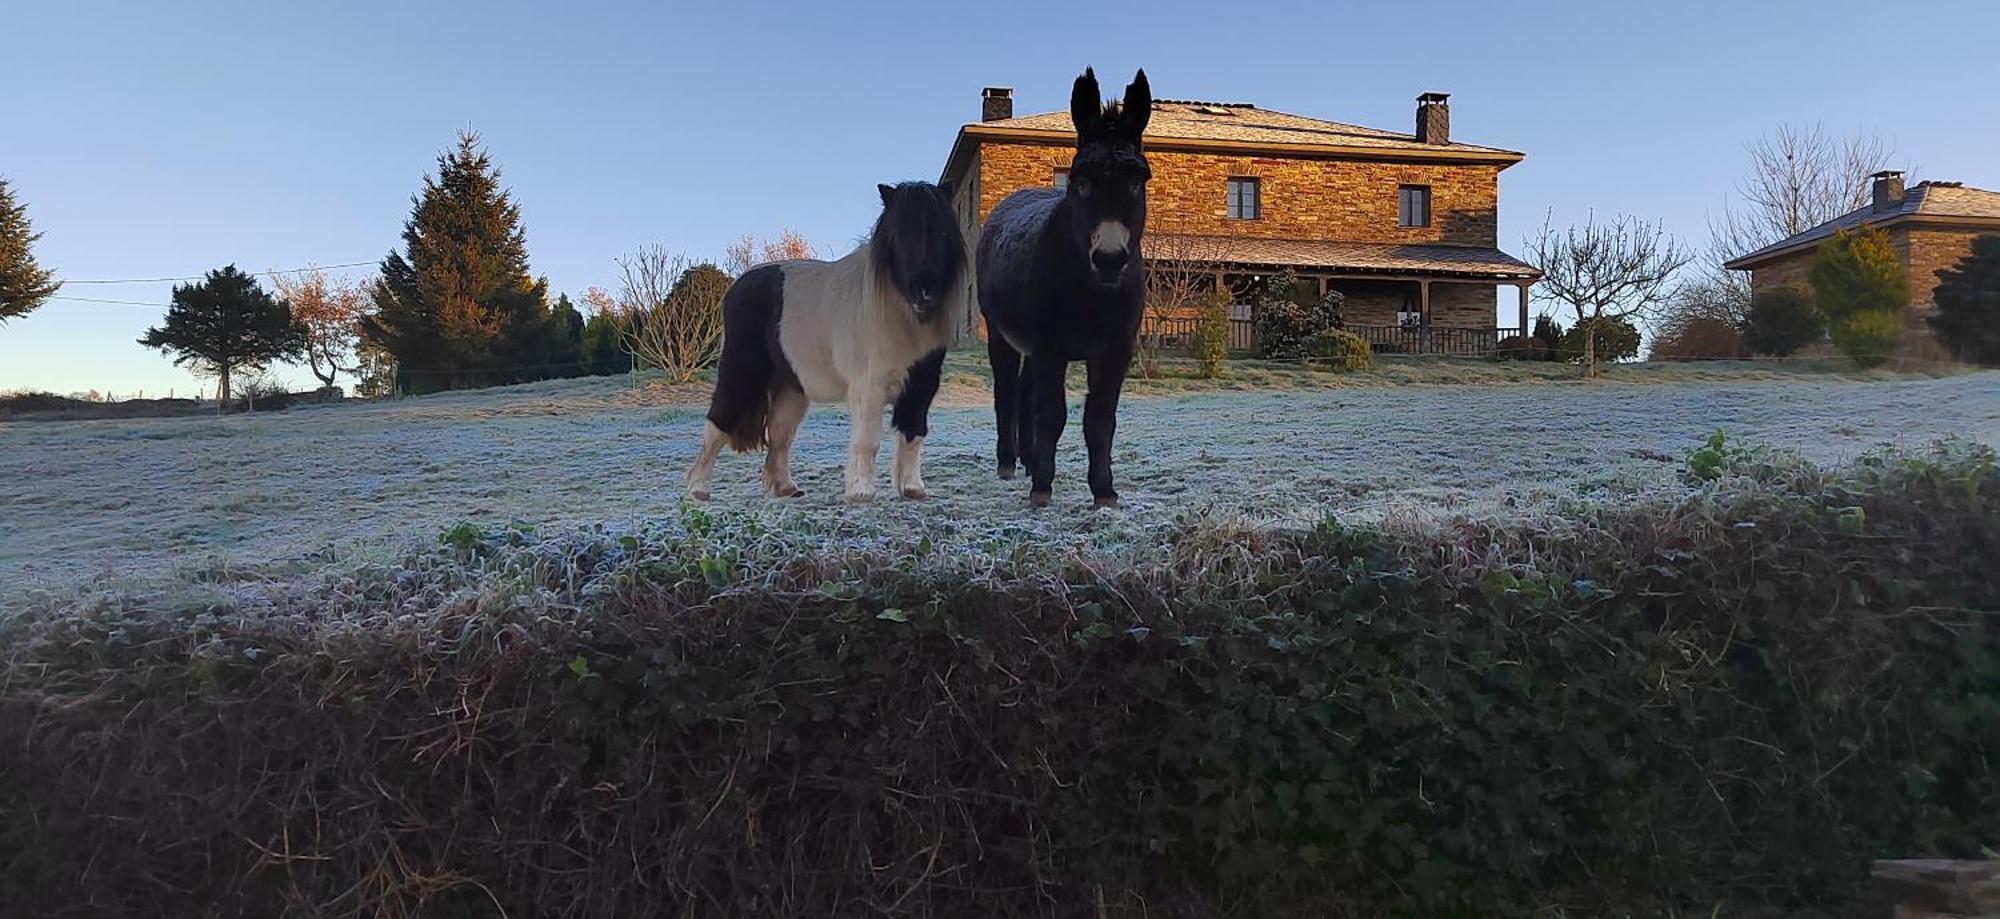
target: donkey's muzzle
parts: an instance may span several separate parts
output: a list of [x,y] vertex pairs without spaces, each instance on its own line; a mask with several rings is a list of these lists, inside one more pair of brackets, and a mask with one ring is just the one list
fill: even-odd
[[1091,263],[1095,280],[1100,284],[1110,285],[1118,283],[1122,278],[1125,268],[1130,260],[1130,253],[1123,248],[1112,250],[1093,250],[1091,254]]

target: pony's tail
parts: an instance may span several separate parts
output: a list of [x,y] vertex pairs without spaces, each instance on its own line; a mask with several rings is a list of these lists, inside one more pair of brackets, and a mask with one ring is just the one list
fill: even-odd
[[706,419],[727,436],[728,444],[735,452],[749,452],[767,445],[767,422],[773,391],[779,383],[776,325],[782,301],[782,271],[775,266],[765,266],[746,273],[733,284],[723,299],[724,338],[717,366],[717,382]]

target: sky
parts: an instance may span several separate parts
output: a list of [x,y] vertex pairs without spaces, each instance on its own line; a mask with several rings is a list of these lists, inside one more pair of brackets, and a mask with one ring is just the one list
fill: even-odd
[[[1112,93],[1144,66],[1157,97],[1231,101],[1368,126],[1410,131],[1417,93],[1451,92],[1453,139],[1526,152],[1501,178],[1501,247],[1515,253],[1548,215],[1560,226],[1593,212],[1656,220],[1695,246],[1746,169],[1745,145],[1781,123],[1883,132],[1921,177],[2000,189],[2000,75],[1990,54],[2000,15],[1994,0],[1608,3],[1594,2],[1045,3],[925,4],[377,2],[330,4],[7,0],[0,25],[0,169],[42,233],[37,259],[70,281],[194,276],[232,262],[248,272],[379,260],[398,244],[412,195],[459,130],[478,130],[521,207],[532,269],[575,300],[587,286],[615,287],[617,257],[644,244],[714,258],[732,238],[794,229],[835,256],[849,251],[879,209],[875,183],[937,177],[959,124],[977,119],[982,86],[1014,86],[1017,115],[1066,109],[1069,83],[1088,64]],[[0,389],[157,395],[192,393],[197,379],[135,341],[165,308],[62,299],[0,327]],[[171,283],[70,284],[60,295],[165,304]],[[311,377],[293,368],[278,375],[303,386]]]

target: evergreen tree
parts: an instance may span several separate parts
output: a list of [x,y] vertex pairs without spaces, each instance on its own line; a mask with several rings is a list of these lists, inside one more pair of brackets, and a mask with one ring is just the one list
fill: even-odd
[[613,375],[629,372],[632,364],[631,354],[624,347],[624,328],[619,316],[607,311],[600,311],[592,314],[585,325],[582,334],[582,356],[586,372],[592,375]]
[[1937,271],[1939,282],[1934,295],[1937,313],[1928,319],[1939,339],[1958,359],[1990,366],[2000,365],[2000,235],[1986,234],[1975,238],[1970,255],[1953,267]]
[[474,133],[461,133],[456,148],[439,156],[436,176],[426,176],[404,230],[405,252],[390,252],[381,265],[382,276],[373,293],[376,312],[363,326],[363,334],[396,357],[398,388],[406,392],[498,384],[533,378],[547,337],[546,281],[531,278],[518,206],[499,184],[500,175]]
[[25,315],[37,308],[58,290],[60,285],[49,271],[41,268],[33,258],[31,247],[42,235],[33,231],[24,206],[16,201],[6,181],[0,178],[0,323]]
[[1747,316],[1742,327],[1744,344],[1755,354],[1785,357],[1820,339],[1826,333],[1824,324],[1808,298],[1801,292],[1788,288],[1775,288],[1757,292],[1752,296]]
[[565,294],[560,296],[550,311],[544,335],[543,359],[549,370],[549,377],[565,378],[583,375],[583,339],[586,322]]
[[1830,339],[1841,352],[1865,367],[1881,364],[1892,353],[1904,327],[1902,312],[1911,297],[1907,275],[1882,229],[1864,226],[1857,229],[1840,231],[1818,248],[1808,272],[1814,306],[1825,320]]
[[218,397],[225,412],[229,403],[232,375],[238,370],[254,370],[279,360],[300,356],[306,346],[306,330],[294,318],[287,307],[264,290],[255,279],[231,265],[209,273],[202,282],[175,286],[164,324],[149,329],[139,344],[174,354],[174,362],[219,377]]

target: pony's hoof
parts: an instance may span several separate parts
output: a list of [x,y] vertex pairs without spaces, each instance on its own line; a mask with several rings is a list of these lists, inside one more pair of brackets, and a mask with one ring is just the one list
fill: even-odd
[[692,500],[700,502],[710,501],[711,495],[709,491],[704,489],[690,490],[688,497]]
[[926,490],[922,488],[906,488],[901,491],[902,498],[913,500],[925,500],[929,497]]
[[1092,503],[1092,510],[1113,509],[1118,509],[1120,506],[1118,497],[1115,495],[1094,497]]
[[1012,480],[1016,474],[1016,466],[1013,464],[1004,464],[999,466],[997,470],[998,478],[1002,480]]
[[843,502],[852,505],[864,505],[873,503],[876,495],[872,492],[850,492],[843,496]]
[[1038,508],[1047,507],[1051,502],[1053,494],[1049,491],[1031,491],[1029,498],[1029,503],[1031,507]]
[[773,497],[780,499],[786,499],[795,498],[803,495],[803,490],[795,486],[784,486],[773,491]]

